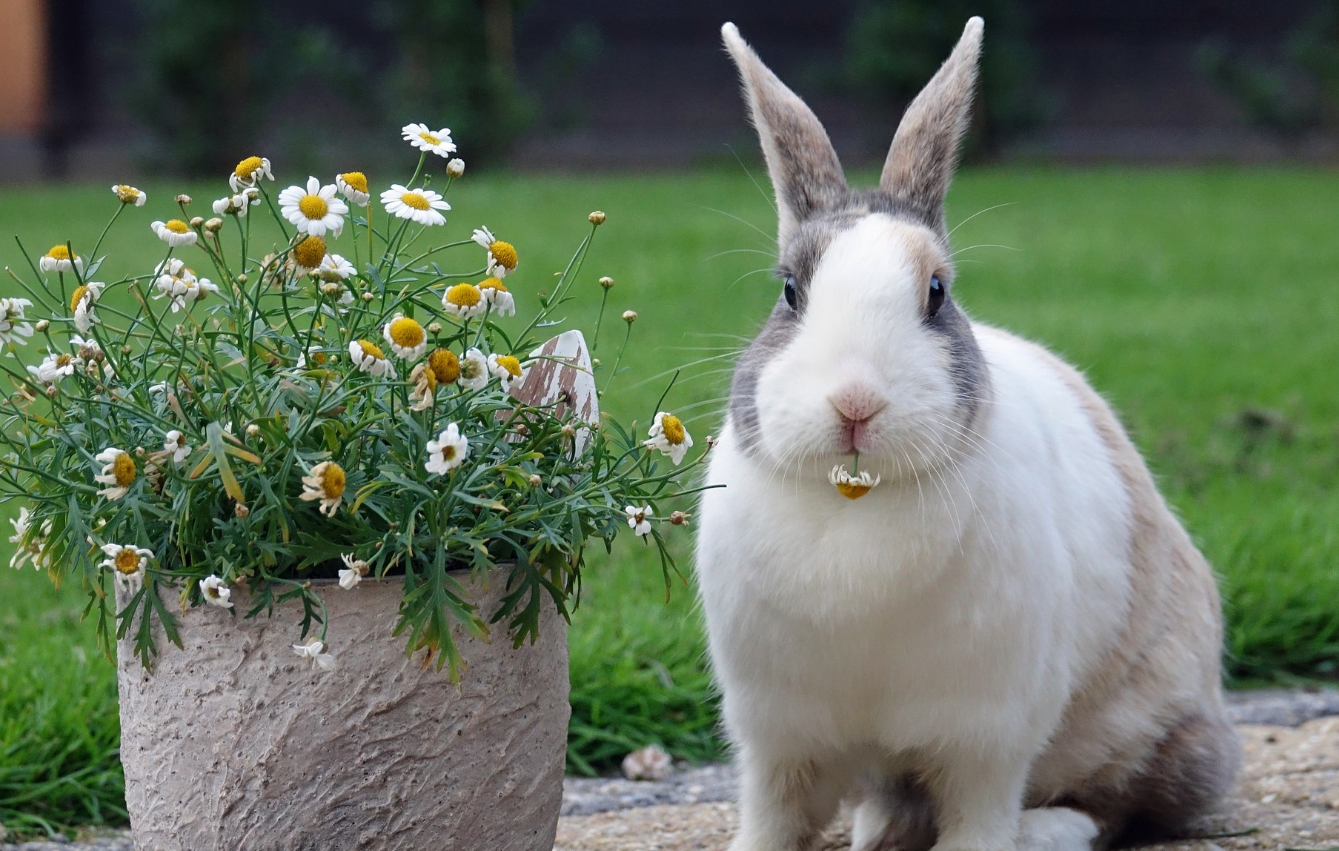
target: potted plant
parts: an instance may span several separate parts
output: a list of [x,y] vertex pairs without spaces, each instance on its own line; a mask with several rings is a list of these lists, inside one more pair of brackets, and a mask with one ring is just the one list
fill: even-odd
[[[410,124],[403,134],[421,152],[412,178],[375,194],[360,172],[307,181],[276,192],[270,161],[252,156],[239,162],[224,196],[207,206],[178,195],[179,217],[141,225],[163,254],[157,265],[104,285],[100,247],[58,243],[13,278],[24,292],[0,300],[0,338],[11,357],[0,362],[16,391],[1,400],[0,498],[23,501],[15,525],[16,558],[88,591],[87,611],[108,654],[117,651],[128,806],[138,849],[551,848],[559,809],[568,713],[565,623],[577,600],[586,545],[628,532],[658,547],[667,581],[673,568],[660,523],[683,523],[684,514],[660,515],[680,495],[691,438],[677,417],[660,411],[645,438],[599,415],[592,362],[579,331],[551,335],[553,311],[572,297],[602,213],[591,213],[589,231],[549,294],[511,292],[518,252],[484,227],[453,241],[447,238],[445,193],[464,171],[448,132]],[[114,222],[146,203],[143,191],[116,185]],[[538,305],[528,320],[516,317],[518,303]],[[465,272],[443,268],[454,257]]]

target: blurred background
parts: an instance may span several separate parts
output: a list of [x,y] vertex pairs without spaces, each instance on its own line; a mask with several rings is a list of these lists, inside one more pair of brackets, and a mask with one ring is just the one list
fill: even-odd
[[830,0],[681,0],[674,2],[588,0],[2,0],[0,9],[0,179],[11,181],[61,177],[217,172],[234,164],[240,151],[262,146],[271,158],[316,170],[387,149],[388,131],[412,119],[449,124],[473,162],[538,169],[681,168],[754,152],[717,29],[733,19],[771,65],[817,108],[845,159],[859,163],[881,157],[901,108],[942,60],[969,13],[982,13],[988,22],[983,101],[970,151],[975,159],[1168,162],[1331,158],[1339,128],[1339,3],[1313,0],[1092,0]]

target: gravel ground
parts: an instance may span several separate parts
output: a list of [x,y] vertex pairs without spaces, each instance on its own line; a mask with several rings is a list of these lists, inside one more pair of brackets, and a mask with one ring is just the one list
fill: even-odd
[[[1230,712],[1242,736],[1247,757],[1236,799],[1221,816],[1203,825],[1202,838],[1157,846],[1180,851],[1339,851],[1339,716],[1339,696],[1339,692],[1261,691],[1229,694]],[[680,768],[663,782],[632,782],[621,778],[573,779],[565,780],[563,814],[554,851],[722,851],[735,831],[735,777],[730,765]],[[117,832],[72,842],[44,842],[13,845],[0,843],[0,851],[134,851],[127,833]],[[836,851],[849,847],[848,827],[841,823],[827,834],[821,851]]]

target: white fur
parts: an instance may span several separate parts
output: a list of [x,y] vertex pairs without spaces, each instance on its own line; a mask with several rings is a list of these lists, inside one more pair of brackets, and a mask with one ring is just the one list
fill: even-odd
[[[743,774],[741,829],[731,851],[792,851],[826,823],[858,774],[912,765],[931,780],[940,811],[938,849],[975,849],[1026,848],[1082,849],[1085,828],[1054,810],[1030,814],[1020,835],[1021,802],[1030,767],[1055,731],[1077,683],[1116,642],[1129,604],[1129,500],[1103,441],[1061,377],[1019,340],[998,332],[979,334],[993,392],[969,431],[954,426],[956,398],[945,345],[921,320],[927,275],[911,258],[939,250],[928,230],[873,214],[834,238],[810,283],[808,305],[796,337],[765,366],[758,380],[759,448],[752,456],[741,449],[735,427],[727,423],[710,465],[708,483],[726,486],[704,493],[696,565],[728,732],[738,748]],[[871,421],[860,461],[884,482],[858,501],[844,499],[826,480],[832,464],[851,461],[840,449],[841,427],[829,396],[852,381],[887,402]],[[868,810],[857,839],[870,843],[881,814]]]

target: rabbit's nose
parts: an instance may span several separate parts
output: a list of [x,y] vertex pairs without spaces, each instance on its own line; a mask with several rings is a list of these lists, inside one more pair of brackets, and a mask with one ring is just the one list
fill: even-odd
[[852,423],[864,423],[888,406],[888,399],[880,392],[864,384],[848,384],[829,395],[828,400],[844,421]]

